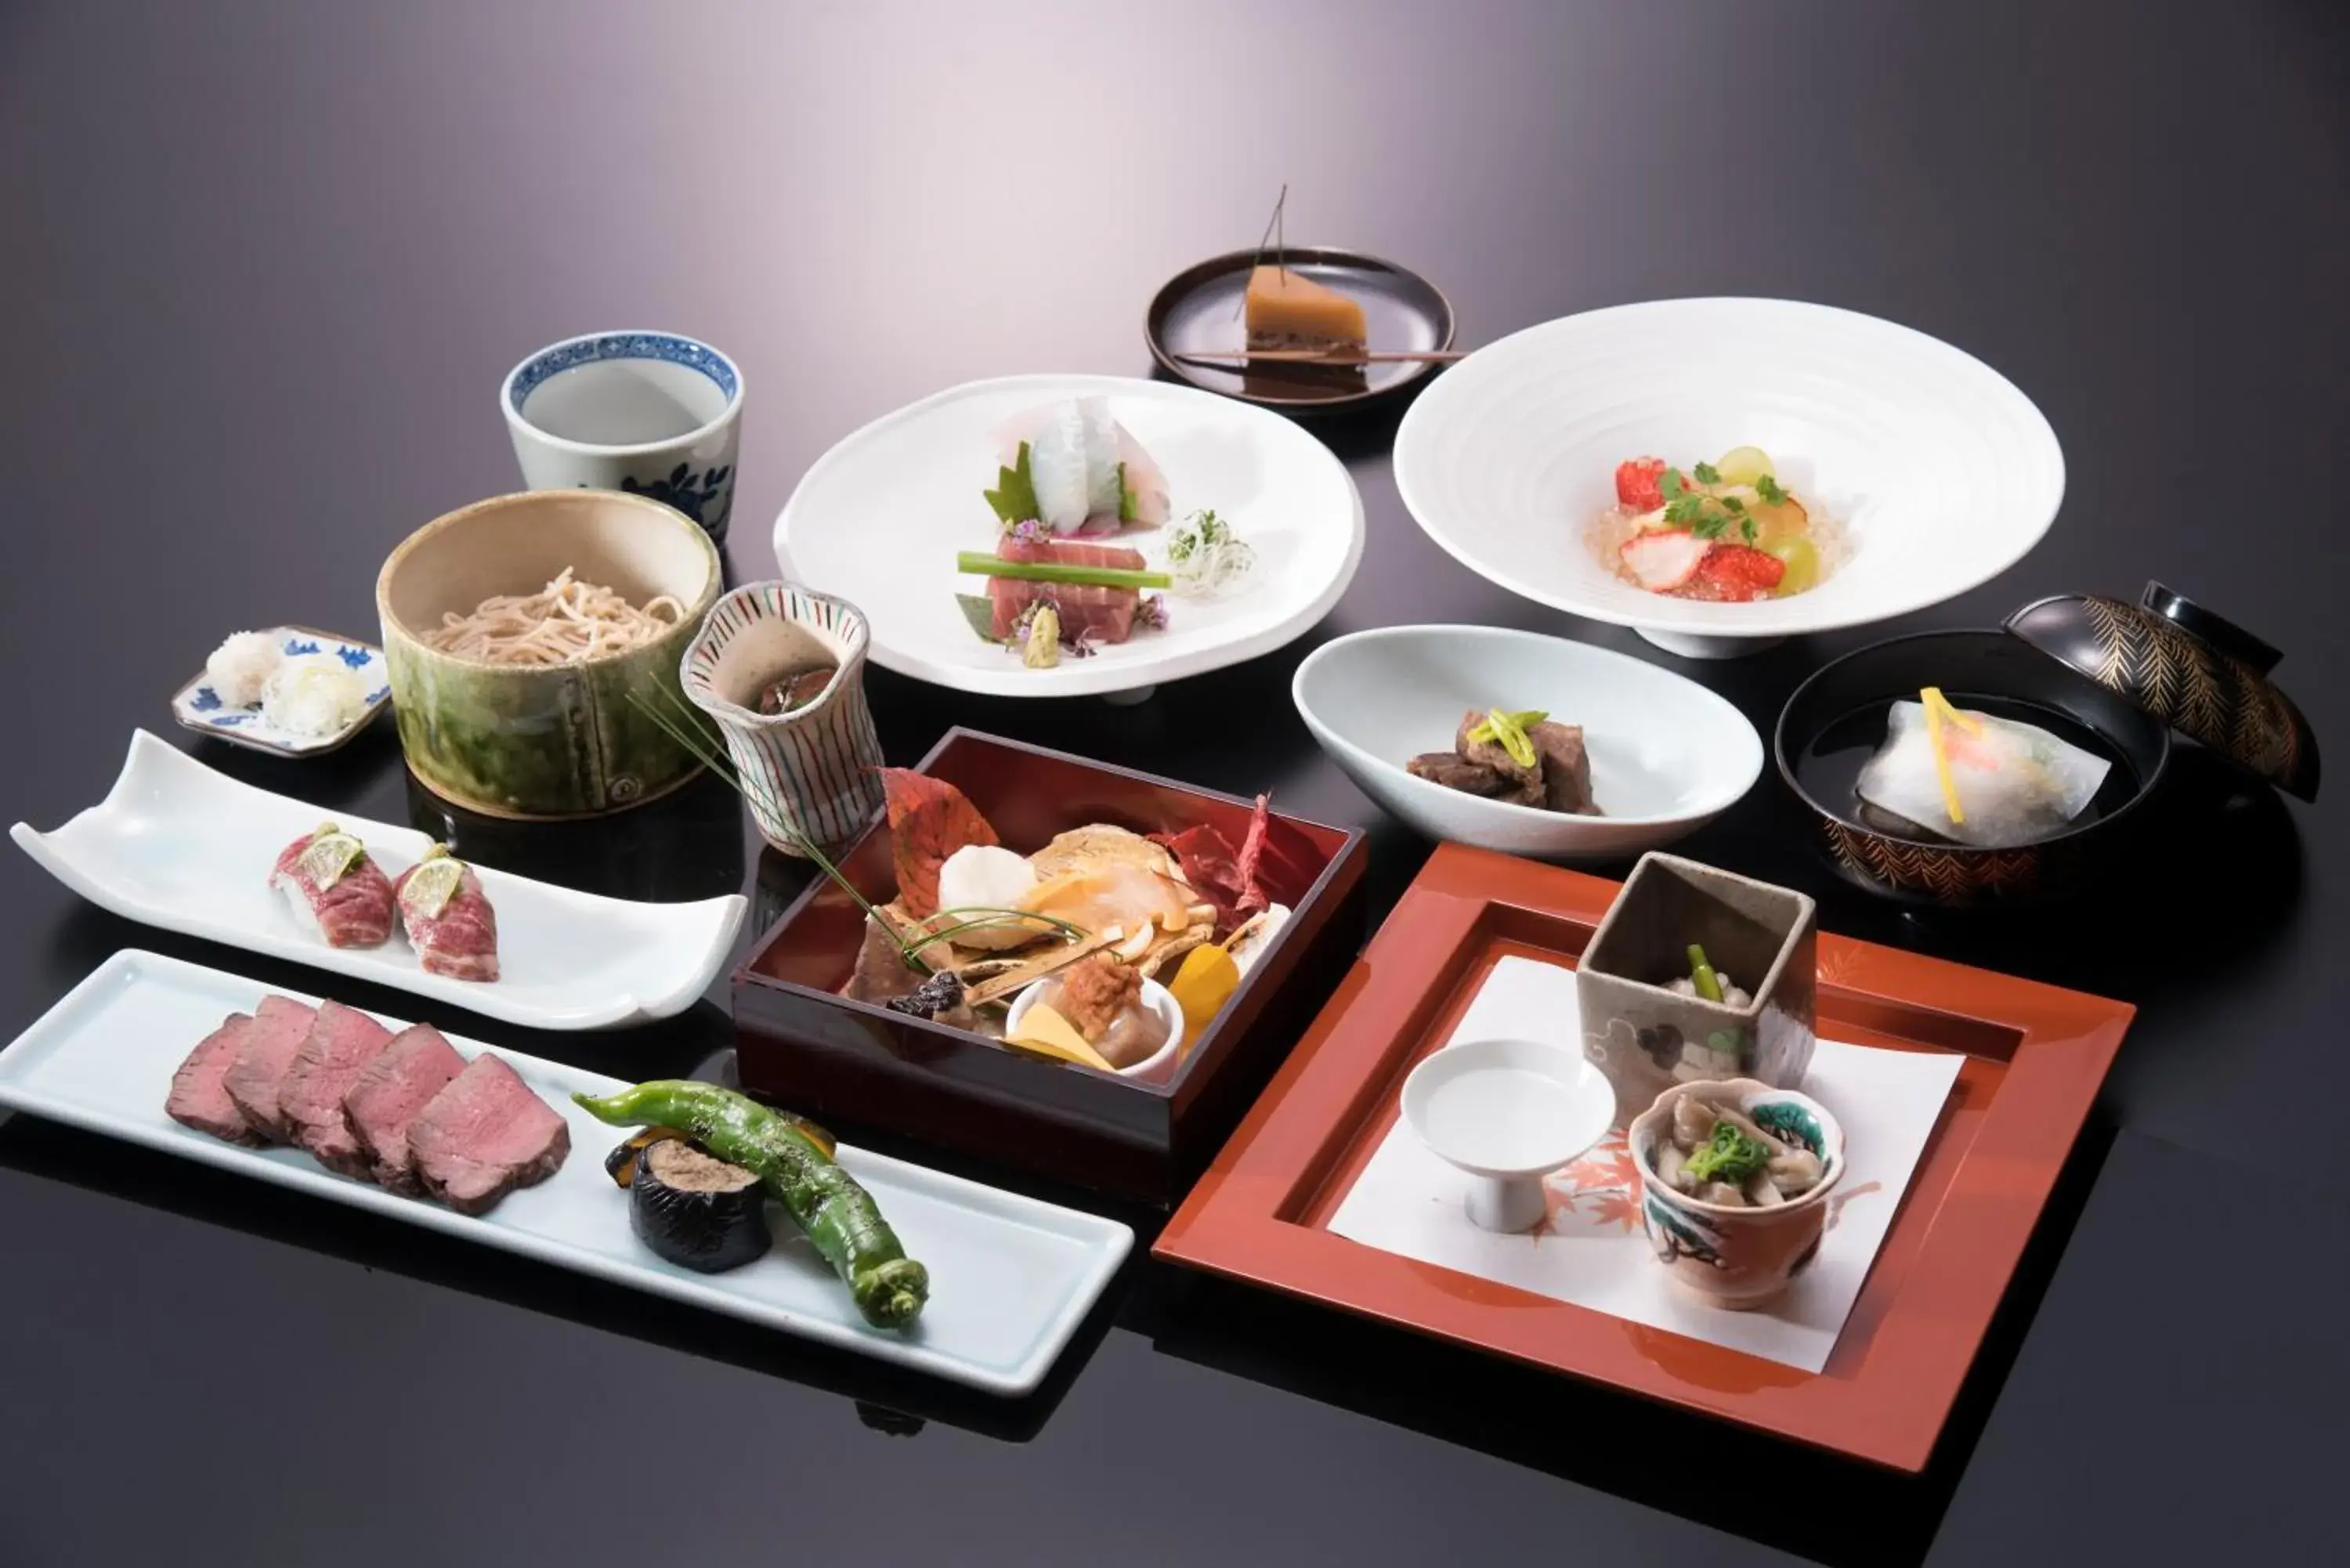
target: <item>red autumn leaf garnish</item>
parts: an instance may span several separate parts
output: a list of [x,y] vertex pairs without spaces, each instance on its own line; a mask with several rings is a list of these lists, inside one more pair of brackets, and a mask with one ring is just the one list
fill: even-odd
[[879,770],[884,784],[899,901],[908,915],[920,919],[938,911],[938,874],[942,862],[959,849],[972,845],[995,846],[999,836],[965,795],[951,784],[909,769],[885,768]]
[[1243,890],[1241,906],[1251,914],[1276,903],[1294,908],[1302,900],[1323,868],[1322,854],[1305,832],[1271,814],[1269,794],[1256,798],[1254,814],[1236,861]]
[[1150,836],[1174,855],[1185,881],[1197,895],[1216,908],[1215,939],[1222,941],[1247,917],[1242,907],[1245,894],[1235,854],[1228,840],[1211,825],[1201,824],[1175,835],[1157,834]]

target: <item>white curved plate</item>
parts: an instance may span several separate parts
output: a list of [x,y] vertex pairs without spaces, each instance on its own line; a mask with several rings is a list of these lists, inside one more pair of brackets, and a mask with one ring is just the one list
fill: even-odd
[[[571,1094],[610,1095],[622,1082],[508,1050],[497,1053],[569,1126],[572,1151],[552,1179],[508,1195],[478,1218],[328,1171],[298,1149],[239,1147],[179,1125],[163,1113],[173,1071],[189,1050],[230,1011],[250,1011],[268,988],[248,979],[135,950],[116,952],[0,1054],[0,1104],[607,1281],[998,1394],[1015,1397],[1035,1389],[1122,1263],[1133,1239],[1127,1225],[843,1145],[837,1160],[869,1189],[910,1253],[931,1269],[934,1293],[914,1328],[900,1334],[864,1325],[846,1290],[782,1217],[769,1254],[736,1270],[708,1276],[660,1260],[631,1235],[628,1198],[603,1171],[603,1154],[625,1137],[571,1103]],[[468,1060],[485,1047],[453,1034],[449,1043]]]
[[144,731],[135,732],[123,771],[106,799],[46,836],[19,821],[10,836],[36,863],[74,891],[124,918],[435,998],[497,1020],[551,1030],[603,1029],[674,1015],[695,1002],[728,957],[748,904],[740,894],[681,905],[632,902],[580,892],[481,867],[476,868],[498,921],[501,980],[480,984],[427,973],[400,932],[374,950],[336,950],[297,927],[282,894],[266,888],[269,872],[285,846],[330,817],[358,835],[392,877],[421,857],[432,839],[416,830],[328,811],[227,779]]
[[[1642,659],[1574,640],[1507,628],[1428,624],[1349,633],[1319,647],[1303,661],[1293,680],[1294,704],[1326,753],[1378,805],[1428,836],[1555,861],[1628,856],[1672,843],[1699,828],[1748,794],[1763,769],[1760,734],[1734,705],[1696,682]],[[1577,815],[1481,798],[1413,776],[1404,765],[1416,753],[1449,749],[1463,711],[1497,706],[1536,710],[1584,729],[1595,800],[1606,815]]]
[[[1479,350],[1432,381],[1403,419],[1395,442],[1394,476],[1406,506],[1428,535],[1473,571],[1521,597],[1593,619],[1668,633],[1714,638],[1779,637],[1878,621],[1938,603],[1986,581],[2027,553],[2054,522],[2064,488],[2063,454],[2050,424],[2024,394],[1983,363],[1925,334],[1853,312],[1785,300],[1714,298],[1652,302],[1596,310],[1530,327]],[[1850,558],[1814,590],[1751,605],[1695,602],[1650,594],[1618,578],[1600,563],[1584,537],[1589,519],[1614,502],[1614,470],[1624,459],[1651,453],[1684,466],[1747,443],[1772,452],[1790,487],[1846,520]]]
[[[883,417],[837,442],[803,478],[775,523],[775,545],[785,576],[853,602],[871,623],[873,659],[886,669],[956,690],[992,695],[1059,697],[1126,691],[1218,669],[1277,649],[1314,626],[1343,595],[1359,562],[1364,538],[1364,509],[1347,470],[1318,440],[1283,416],[1186,387],[1115,377],[1047,374],[1003,378],[957,386]],[[1246,590],[1204,603],[1170,597],[1171,625],[1045,670],[1025,669],[1016,656],[974,635],[953,597],[984,590],[982,581],[954,572],[957,552],[992,550],[998,524],[981,494],[995,483],[998,453],[993,432],[1007,418],[1041,403],[1097,394],[1165,470],[1176,520],[1210,507],[1230,521],[1256,551]],[[1118,539],[1161,567],[1168,529],[1130,532]]]

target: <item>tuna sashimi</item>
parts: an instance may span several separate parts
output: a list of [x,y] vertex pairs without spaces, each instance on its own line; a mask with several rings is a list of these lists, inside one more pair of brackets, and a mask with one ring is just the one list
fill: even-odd
[[234,1012],[199,1044],[175,1072],[166,1105],[167,1115],[182,1125],[239,1145],[258,1146],[268,1140],[254,1129],[227,1094],[224,1079],[234,1063],[255,1022],[251,1015]]
[[987,582],[993,634],[999,639],[1010,637],[1028,607],[1040,597],[1053,603],[1060,618],[1062,641],[1074,643],[1082,638],[1103,643],[1122,643],[1129,638],[1140,595],[1129,589],[1037,583],[992,576]]
[[514,1188],[541,1182],[561,1167],[569,1150],[568,1129],[561,1115],[541,1100],[499,1056],[484,1052],[425,1106],[408,1127],[408,1139],[417,1176],[426,1192],[463,1213],[482,1214]]
[[363,948],[381,945],[390,935],[393,912],[392,884],[358,839],[329,822],[286,846],[273,868],[267,885],[285,892],[297,920],[316,929],[331,947]]
[[371,1172],[372,1161],[348,1127],[343,1107],[347,1093],[392,1038],[391,1033],[369,1015],[330,1000],[320,1004],[310,1030],[287,1069],[280,1088],[280,1111],[296,1141],[331,1170],[365,1179]]
[[390,1190],[414,1192],[420,1189],[408,1140],[409,1127],[426,1105],[463,1071],[466,1063],[436,1028],[420,1023],[400,1033],[365,1068],[345,1096],[343,1108],[350,1133],[369,1157],[371,1178]]
[[472,867],[456,859],[443,846],[435,844],[419,863],[404,871],[393,887],[398,911],[409,940],[427,971],[465,981],[494,981],[499,977],[495,916]]
[[281,1110],[280,1093],[282,1083],[315,1020],[315,1009],[289,998],[265,995],[255,1010],[253,1024],[224,1077],[224,1088],[252,1130],[276,1142],[292,1142],[292,1131]]

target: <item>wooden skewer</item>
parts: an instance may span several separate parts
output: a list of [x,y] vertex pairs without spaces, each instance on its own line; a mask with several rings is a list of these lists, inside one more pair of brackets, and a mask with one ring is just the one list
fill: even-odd
[[1335,354],[1313,349],[1244,349],[1231,351],[1204,351],[1179,353],[1170,356],[1182,362],[1210,364],[1231,360],[1336,366],[1341,367],[1393,362],[1453,362],[1466,357],[1470,350],[1373,351],[1357,354]]

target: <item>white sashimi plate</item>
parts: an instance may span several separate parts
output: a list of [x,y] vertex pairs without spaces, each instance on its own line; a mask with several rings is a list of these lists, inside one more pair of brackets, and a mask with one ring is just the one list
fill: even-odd
[[612,899],[479,867],[475,868],[497,918],[501,979],[486,983],[429,974],[400,931],[376,950],[334,949],[299,925],[282,894],[266,886],[282,848],[330,818],[359,836],[390,877],[421,857],[432,840],[415,830],[328,811],[226,778],[144,731],[135,732],[124,768],[106,800],[45,835],[18,821],[10,836],[42,867],[80,895],[124,918],[426,995],[501,1021],[552,1030],[601,1029],[672,1016],[696,1002],[729,956],[748,905],[740,894],[691,903],[660,904]]
[[[328,1172],[299,1150],[242,1148],[178,1125],[163,1113],[173,1071],[188,1052],[231,1011],[251,1011],[266,988],[239,977],[136,950],[117,952],[0,1054],[0,1104],[300,1190],[1001,1395],[1024,1395],[1040,1382],[1128,1252],[1133,1235],[1127,1226],[844,1146],[837,1158],[871,1193],[909,1252],[930,1271],[933,1294],[915,1327],[901,1334],[864,1325],[844,1287],[783,1213],[772,1212],[776,1244],[767,1256],[725,1274],[703,1275],[670,1264],[646,1250],[630,1232],[627,1197],[602,1170],[603,1155],[629,1134],[598,1122],[570,1101],[574,1091],[605,1096],[626,1085],[616,1080],[507,1051],[499,1053],[532,1089],[566,1116],[573,1146],[563,1168],[545,1183],[514,1192],[479,1219]],[[452,1035],[450,1044],[469,1059],[485,1047]]]
[[[2021,390],[1982,362],[1929,336],[1870,317],[1817,305],[1769,299],[1698,298],[1635,304],[1583,313],[1530,327],[1480,349],[1433,380],[1401,421],[1393,450],[1397,488],[1420,528],[1467,567],[1516,595],[1584,618],[1631,627],[1659,646],[1686,656],[1720,657],[1757,650],[1782,637],[1878,621],[1945,601],[2005,570],[2035,545],[2054,520],[2065,487],[2062,450],[2046,419]],[[1622,461],[1650,454],[1684,468],[1750,443],[1772,454],[1787,486],[1843,522],[1848,557],[1814,589],[1755,603],[1705,603],[1650,593],[1615,575],[1589,545],[1591,519],[1615,503],[1614,473]]]
[[[1318,622],[1351,582],[1364,545],[1364,509],[1347,470],[1320,441],[1284,417],[1183,386],[1097,375],[1027,375],[969,383],[918,401],[847,435],[806,472],[777,520],[774,542],[785,577],[854,602],[870,621],[874,660],[896,672],[971,693],[1054,698],[1130,691],[1252,659],[1283,647]],[[1017,654],[976,635],[955,601],[956,594],[984,594],[984,580],[955,572],[957,553],[993,551],[1000,526],[982,494],[997,483],[997,428],[1014,416],[1056,400],[1097,394],[1165,472],[1175,522],[1211,508],[1253,548],[1256,563],[1242,586],[1211,600],[1168,597],[1171,624],[1043,670],[1025,668]],[[1107,542],[1139,549],[1152,569],[1164,569],[1170,527],[1128,531]]]

